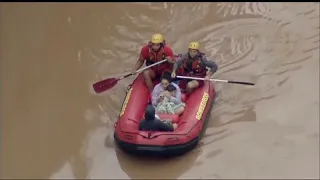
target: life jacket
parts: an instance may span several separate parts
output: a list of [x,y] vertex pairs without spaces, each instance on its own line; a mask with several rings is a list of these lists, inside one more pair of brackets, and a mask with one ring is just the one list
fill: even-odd
[[162,43],[161,42],[161,46],[158,52],[157,53],[152,50],[152,45],[151,40],[148,44],[149,50],[149,57],[146,61],[146,65],[148,66],[159,61],[166,59],[166,55],[164,51],[164,48],[166,44],[165,41]]
[[203,64],[202,59],[205,54],[200,52],[200,54],[193,58],[190,57],[189,53],[185,54],[184,56],[182,68],[182,72],[183,74],[187,74],[193,76],[205,76],[206,74],[206,67],[204,63]]

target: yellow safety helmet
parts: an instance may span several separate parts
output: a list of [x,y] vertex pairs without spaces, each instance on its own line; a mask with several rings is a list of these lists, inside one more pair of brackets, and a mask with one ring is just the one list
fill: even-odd
[[164,37],[160,34],[154,34],[153,36],[152,34],[151,43],[156,44],[165,42],[164,41]]
[[188,48],[191,49],[199,50],[200,48],[200,44],[197,42],[192,42],[190,43]]

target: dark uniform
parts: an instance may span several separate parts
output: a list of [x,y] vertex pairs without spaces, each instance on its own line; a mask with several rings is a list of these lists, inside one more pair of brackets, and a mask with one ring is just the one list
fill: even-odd
[[172,124],[167,124],[155,118],[155,109],[152,105],[148,105],[146,108],[145,113],[145,119],[140,121],[139,126],[139,130],[146,131],[173,131],[174,129]]

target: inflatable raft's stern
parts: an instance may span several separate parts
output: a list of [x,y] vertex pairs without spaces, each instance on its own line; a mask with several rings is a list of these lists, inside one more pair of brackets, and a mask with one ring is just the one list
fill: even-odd
[[198,143],[200,138],[198,137],[184,144],[173,145],[167,146],[161,146],[141,145],[133,144],[122,141],[114,134],[114,137],[115,141],[119,147],[119,148],[128,153],[139,156],[158,156],[162,157],[179,156],[184,154],[190,151],[196,147]]

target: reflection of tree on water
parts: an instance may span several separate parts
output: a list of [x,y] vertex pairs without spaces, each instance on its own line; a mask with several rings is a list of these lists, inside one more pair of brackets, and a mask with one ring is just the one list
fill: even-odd
[[117,148],[116,151],[117,158],[119,162],[121,169],[132,179],[151,179],[157,178],[166,179],[168,178],[173,179],[177,179],[194,165],[196,158],[201,154],[201,149],[197,148],[182,156],[172,158],[168,159],[158,158],[148,158],[132,156],[125,153]]

